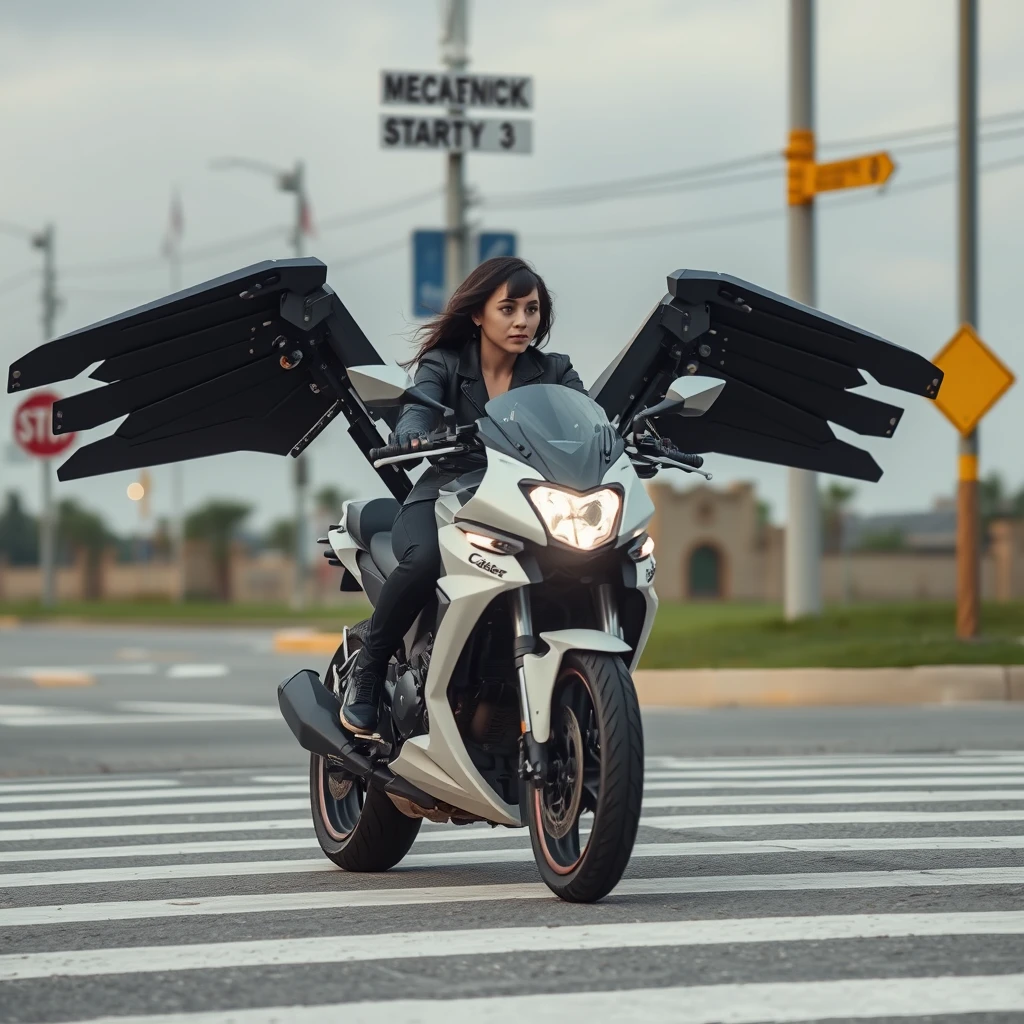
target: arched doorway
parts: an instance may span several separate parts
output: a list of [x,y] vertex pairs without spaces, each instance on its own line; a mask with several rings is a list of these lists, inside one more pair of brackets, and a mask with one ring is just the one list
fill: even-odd
[[703,599],[717,599],[723,597],[723,572],[722,555],[717,547],[709,544],[703,544],[694,548],[690,554],[687,569],[687,593],[690,598]]

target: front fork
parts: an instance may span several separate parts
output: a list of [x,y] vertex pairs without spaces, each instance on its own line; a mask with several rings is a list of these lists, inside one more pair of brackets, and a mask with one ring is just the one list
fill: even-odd
[[[529,589],[523,585],[510,593],[514,641],[514,656],[518,682],[521,719],[520,776],[537,784],[546,780],[548,770],[547,746],[535,740],[531,727],[532,717],[525,675],[524,656],[536,653],[537,638],[534,634]],[[595,587],[595,606],[600,630],[621,639],[622,633],[614,587],[607,582]]]

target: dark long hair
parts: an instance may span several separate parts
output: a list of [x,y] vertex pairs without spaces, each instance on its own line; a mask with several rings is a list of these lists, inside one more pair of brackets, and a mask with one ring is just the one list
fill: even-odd
[[542,347],[550,332],[554,317],[552,299],[543,280],[528,263],[517,257],[505,257],[489,258],[474,269],[452,295],[443,311],[419,328],[417,353],[405,366],[413,366],[428,352],[436,348],[460,350],[470,341],[479,337],[472,317],[481,313],[486,302],[495,291],[503,285],[507,285],[508,298],[521,298],[530,294],[535,288],[538,292],[540,320],[531,346]]

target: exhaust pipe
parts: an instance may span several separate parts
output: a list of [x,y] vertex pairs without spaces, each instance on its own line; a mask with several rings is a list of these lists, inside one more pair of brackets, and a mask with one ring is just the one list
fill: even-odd
[[278,686],[279,707],[286,722],[301,746],[312,753],[337,759],[351,773],[361,778],[368,778],[373,772],[373,766],[366,756],[357,750],[350,735],[341,727],[339,717],[341,704],[335,694],[322,684],[318,673],[305,668]]
[[339,716],[341,704],[337,696],[323,685],[317,672],[305,669],[280,684],[278,688],[278,701],[283,717],[301,746],[311,753],[333,759],[354,776],[381,787],[400,810],[411,817],[427,817],[435,821],[451,820],[457,824],[480,820],[444,805],[404,779],[395,776],[386,765],[375,765],[354,746],[352,737],[341,727]]

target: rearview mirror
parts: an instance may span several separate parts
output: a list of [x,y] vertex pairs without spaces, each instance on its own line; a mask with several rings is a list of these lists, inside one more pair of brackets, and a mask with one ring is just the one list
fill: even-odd
[[723,391],[726,382],[712,377],[690,375],[677,378],[666,393],[666,400],[674,402],[674,406],[670,411],[678,415],[690,417],[702,415],[708,411]]
[[712,406],[723,390],[726,382],[715,378],[690,375],[677,378],[669,388],[663,400],[638,412],[633,419],[633,425],[657,416],[669,413],[689,417],[701,416]]
[[412,384],[407,372],[399,366],[390,364],[375,364],[349,368],[347,372],[353,388],[361,400],[368,406],[392,407],[402,404]]
[[351,385],[365,405],[384,408],[393,407],[409,403],[423,406],[437,411],[448,424],[454,426],[455,414],[453,410],[425,394],[415,386],[406,371],[397,365],[377,364],[349,368],[347,372]]

